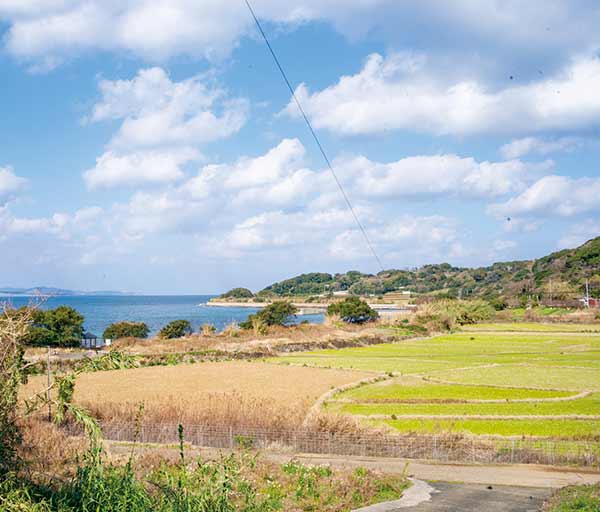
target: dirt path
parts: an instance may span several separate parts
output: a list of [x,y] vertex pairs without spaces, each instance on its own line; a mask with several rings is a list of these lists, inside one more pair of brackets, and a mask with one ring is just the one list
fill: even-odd
[[[409,475],[422,480],[452,482],[548,488],[554,489],[574,484],[600,483],[600,471],[585,470],[536,465],[484,465],[448,464],[398,459],[363,457],[325,457],[302,454],[298,454],[294,457],[301,462],[316,464],[329,464],[333,466],[360,467],[391,473],[402,473],[406,469]],[[292,456],[268,455],[275,460],[284,460]]]

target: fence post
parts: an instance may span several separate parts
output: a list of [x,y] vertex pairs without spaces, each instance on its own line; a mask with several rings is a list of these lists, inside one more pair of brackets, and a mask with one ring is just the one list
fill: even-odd
[[514,463],[515,445],[515,441],[513,438],[511,446],[511,464]]
[[233,430],[231,425],[229,428],[229,439],[230,449],[233,449]]

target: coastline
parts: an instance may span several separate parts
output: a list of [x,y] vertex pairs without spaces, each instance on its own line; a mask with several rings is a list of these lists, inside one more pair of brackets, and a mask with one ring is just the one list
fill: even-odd
[[[271,302],[236,302],[216,301],[212,300],[207,302],[204,306],[213,307],[249,308],[257,309],[261,309],[269,305]],[[410,307],[405,307],[399,306],[393,303],[369,303],[369,306],[378,311],[411,311]],[[324,303],[291,302],[294,306],[301,310],[317,310],[321,312],[325,311],[329,305]]]

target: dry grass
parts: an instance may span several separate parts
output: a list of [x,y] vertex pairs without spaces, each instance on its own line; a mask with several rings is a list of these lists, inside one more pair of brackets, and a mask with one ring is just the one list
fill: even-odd
[[310,350],[312,346],[317,347],[324,345],[333,340],[349,340],[367,337],[379,338],[390,335],[389,331],[372,324],[366,326],[350,325],[341,322],[329,325],[303,324],[291,327],[275,326],[268,327],[266,334],[259,334],[251,330],[242,330],[235,324],[229,326],[221,333],[210,336],[204,336],[196,334],[188,337],[170,340],[163,340],[156,338],[141,340],[130,338],[119,340],[112,346],[116,349],[131,354],[144,355],[181,353],[214,350],[229,352],[278,351],[281,347],[283,351],[287,345],[305,344],[305,349]]
[[46,482],[56,479],[67,478],[73,476],[76,461],[87,445],[83,438],[69,436],[44,418],[40,417],[30,417],[25,421],[20,423],[21,432],[23,437],[23,442],[19,448],[19,456],[26,462],[25,469],[33,475],[37,480]]
[[[290,405],[275,402],[271,399],[252,397],[247,397],[237,391],[232,393],[202,394],[195,399],[165,399],[149,402],[145,405],[141,418],[144,424],[155,425],[182,423],[188,425],[204,425],[214,427],[238,427],[262,429],[292,429],[301,424],[311,403],[310,401],[298,401]],[[103,423],[130,423],[138,412],[138,405],[131,402],[110,402],[82,401],[81,404]]]
[[[188,365],[147,367],[134,369],[80,374],[78,378],[74,398],[76,403],[86,406],[103,421],[132,421],[139,403],[145,403],[145,422],[256,426],[274,428],[298,426],[313,403],[324,393],[335,387],[361,380],[371,375],[365,372],[275,365],[264,363],[232,362],[220,362]],[[23,393],[29,396],[44,385],[44,376],[31,378]]]

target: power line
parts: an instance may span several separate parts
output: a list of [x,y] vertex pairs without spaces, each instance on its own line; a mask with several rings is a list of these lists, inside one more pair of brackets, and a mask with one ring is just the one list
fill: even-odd
[[381,261],[349,199],[312,125],[299,100],[278,58],[263,29],[261,24],[252,7],[249,0],[244,0],[255,22],[257,27],[263,38],[274,60],[278,69],[284,80],[310,132],[316,143],[318,148],[324,159],[342,195],[345,202],[364,238],[379,267],[383,271],[384,269]]

